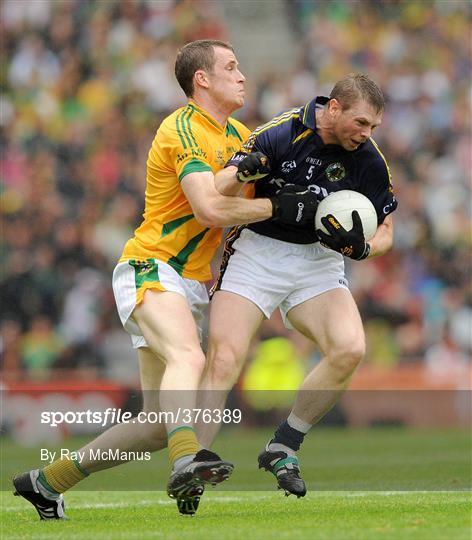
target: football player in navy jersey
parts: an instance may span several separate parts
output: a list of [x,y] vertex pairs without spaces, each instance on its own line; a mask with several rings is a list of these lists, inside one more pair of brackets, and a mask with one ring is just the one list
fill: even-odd
[[[218,390],[222,407],[226,393],[237,379],[246,357],[249,345],[260,325],[278,306],[287,327],[296,329],[317,344],[322,353],[322,359],[304,380],[289,416],[276,430],[273,437],[259,456],[259,467],[272,472],[281,488],[300,497],[306,493],[296,453],[309,429],[321,419],[340,397],[365,352],[364,330],[357,306],[349,290],[344,271],[344,257],[360,260],[382,255],[392,247],[393,239],[392,213],[397,205],[393,192],[389,168],[371,133],[381,124],[385,103],[381,90],[370,78],[361,74],[351,74],[336,83],[329,97],[317,97],[304,106],[289,110],[256,129],[245,143],[242,151],[235,154],[215,179],[218,191],[226,195],[236,195],[247,182],[253,183],[256,197],[273,197],[281,188],[291,184],[308,188],[321,200],[331,192],[347,189],[357,191],[367,196],[376,207],[379,226],[374,237],[366,243],[359,214],[354,213],[352,230],[346,230],[333,218],[323,223],[330,234],[315,230],[314,224],[303,228],[280,224],[269,220],[232,229],[227,238],[219,279],[215,285],[210,316],[209,365],[206,388]],[[218,429],[214,424],[200,439],[209,446]]]

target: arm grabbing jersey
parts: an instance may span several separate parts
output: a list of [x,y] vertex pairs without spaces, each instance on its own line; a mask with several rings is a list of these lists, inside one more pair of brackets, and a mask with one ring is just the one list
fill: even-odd
[[[254,185],[255,197],[273,197],[281,187],[287,184],[294,184],[305,186],[317,195],[318,200],[322,200],[332,192],[347,189],[361,192],[369,198],[376,208],[379,224],[396,209],[397,203],[393,192],[390,174],[386,161],[374,141],[370,139],[353,151],[348,151],[337,145],[325,145],[316,131],[315,116],[315,109],[326,102],[326,98],[316,98],[303,107],[289,110],[254,130],[243,146],[242,151],[248,153],[258,151],[267,156],[271,165],[271,173],[266,177],[256,181]],[[266,221],[247,226],[257,233],[289,242],[303,244],[317,242],[317,238],[314,224],[302,229],[280,224],[274,221]],[[239,152],[232,156],[227,165],[237,165],[243,154]]]

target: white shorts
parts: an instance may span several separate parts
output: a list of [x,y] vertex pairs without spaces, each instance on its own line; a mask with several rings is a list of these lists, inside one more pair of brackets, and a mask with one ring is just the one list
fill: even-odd
[[202,341],[207,317],[209,301],[208,295],[205,285],[198,281],[182,278],[169,264],[153,259],[138,263],[134,261],[121,262],[114,268],[112,284],[119,316],[125,330],[131,334],[133,348],[146,347],[147,344],[138,325],[132,317],[132,313],[136,306],[142,301],[145,291],[149,289],[175,292],[180,294],[186,298],[197,326]]
[[243,229],[236,240],[227,239],[219,278],[213,289],[233,292],[248,299],[258,306],[266,318],[270,318],[273,311],[279,306],[286,328],[292,328],[287,319],[287,313],[294,307],[327,291],[337,288],[348,289],[348,283],[344,271],[344,260],[342,255],[318,243],[301,245],[285,242],[260,235],[248,229]]

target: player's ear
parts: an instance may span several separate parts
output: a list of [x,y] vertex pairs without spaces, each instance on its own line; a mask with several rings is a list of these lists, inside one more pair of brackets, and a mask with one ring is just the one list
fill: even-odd
[[342,110],[342,107],[340,103],[336,98],[332,98],[328,103],[328,110],[331,116],[334,117],[338,115]]
[[209,82],[207,74],[204,70],[197,70],[194,75],[194,79],[195,85],[205,88],[209,88]]

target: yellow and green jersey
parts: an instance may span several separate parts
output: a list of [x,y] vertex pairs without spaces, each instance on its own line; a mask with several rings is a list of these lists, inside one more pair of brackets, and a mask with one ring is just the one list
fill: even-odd
[[225,164],[234,152],[238,151],[250,132],[243,124],[231,118],[227,122],[224,128],[204,110],[191,101],[186,106],[177,110],[165,119],[158,129],[148,156],[144,219],[132,238],[125,245],[120,262],[130,260],[143,261],[152,258],[168,263],[183,277],[205,282],[211,278],[210,263],[220,243],[222,230],[205,228],[198,223],[180,185],[181,180],[189,173],[208,171],[215,173],[223,168]]

